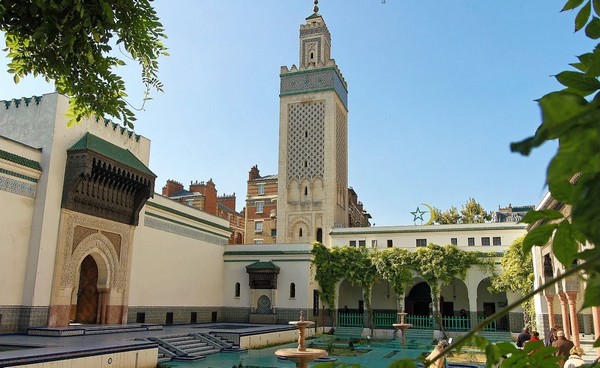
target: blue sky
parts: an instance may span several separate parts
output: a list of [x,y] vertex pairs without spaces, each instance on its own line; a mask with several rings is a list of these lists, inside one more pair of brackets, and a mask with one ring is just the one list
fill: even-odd
[[[574,13],[560,13],[564,0],[385,0],[321,0],[319,6],[332,36],[332,54],[349,85],[349,184],[356,190],[376,225],[412,225],[412,212],[423,202],[445,210],[453,205],[459,208],[472,196],[488,210],[509,205],[537,204],[545,192],[544,182],[546,166],[556,146],[547,146],[526,158],[509,152],[509,144],[533,134],[541,119],[535,99],[561,87],[552,76],[576,61],[575,56],[592,50],[594,44],[582,34],[573,33]],[[185,183],[213,179],[220,194],[236,192],[239,211],[244,205],[249,168],[257,164],[263,176],[277,172],[280,66],[298,64],[299,25],[312,13],[312,0],[213,1],[198,0],[176,1],[160,0],[153,2],[170,38],[166,41],[171,56],[161,59],[160,77],[165,85],[165,93],[155,93],[139,114],[135,131],[153,140],[150,167],[157,175],[156,188],[158,193],[168,178]],[[28,77],[15,86],[6,71],[0,74],[0,100],[51,92],[54,87]],[[131,103],[140,106],[142,89],[137,67],[123,67]]]

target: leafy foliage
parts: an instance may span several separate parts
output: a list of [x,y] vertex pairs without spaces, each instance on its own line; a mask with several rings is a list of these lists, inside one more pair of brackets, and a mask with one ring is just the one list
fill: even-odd
[[453,206],[444,212],[434,207],[433,219],[434,217],[434,223],[438,224],[483,223],[491,219],[491,215],[473,198],[469,198],[469,200],[463,205],[461,210],[459,211]]
[[391,248],[380,251],[371,253],[371,259],[376,268],[379,275],[390,284],[396,295],[397,310],[402,311],[402,306],[400,302],[401,295],[404,295],[407,286],[413,277],[413,272],[411,266],[411,252],[404,248]]
[[319,284],[321,291],[321,299],[328,304],[329,312],[332,317],[335,316],[335,309],[336,287],[337,283],[341,280],[344,274],[344,271],[337,253],[333,253],[321,243],[315,242],[311,251],[312,257],[312,264],[316,266],[315,279]]
[[[501,259],[501,273],[492,277],[491,289],[496,292],[509,291],[517,293],[523,296],[530,292],[533,288],[534,275],[532,255],[531,251],[525,252],[523,246],[523,236],[513,242]],[[530,324],[534,313],[532,300],[530,299],[523,303],[522,307],[524,311],[525,325]]]
[[329,305],[330,313],[334,316],[335,296],[335,291],[337,284],[341,279],[345,279],[362,288],[365,305],[369,315],[369,328],[373,328],[371,297],[372,285],[379,276],[391,283],[398,299],[403,294],[407,284],[412,278],[415,271],[431,286],[435,307],[438,302],[441,285],[451,283],[454,278],[464,279],[469,268],[475,265],[489,268],[493,267],[492,254],[477,252],[464,251],[453,245],[440,246],[431,243],[427,247],[419,248],[414,252],[399,248],[388,249],[381,251],[370,251],[364,247],[357,248],[346,246],[329,249],[319,243],[313,243],[312,253],[313,257],[312,264],[316,267],[315,277],[321,288],[322,299]]
[[[578,62],[571,64],[576,70],[563,71],[555,76],[556,80],[566,88],[549,93],[538,100],[542,115],[542,122],[533,136],[511,145],[511,149],[527,156],[531,151],[549,141],[559,139],[558,151],[548,165],[546,182],[553,198],[571,209],[570,216],[566,217],[557,210],[535,211],[525,217],[524,222],[538,225],[533,231],[529,232],[524,241],[525,252],[535,246],[544,246],[552,239],[552,249],[555,256],[568,270],[575,260],[583,261],[588,285],[584,297],[584,306],[600,305],[600,293],[597,286],[600,286],[600,253],[595,245],[600,243],[600,229],[597,225],[600,221],[600,139],[600,79],[600,44],[592,51],[578,56]],[[592,39],[600,39],[600,3],[596,0],[568,0],[562,10],[577,10],[575,21],[575,32],[584,29],[586,36]],[[583,252],[580,244],[588,244],[593,247]]]
[[142,81],[146,89],[145,101],[151,89],[162,91],[163,85],[157,78],[158,58],[167,54],[163,41],[167,37],[149,0],[90,1],[82,0],[31,0],[24,2],[20,0],[3,0],[0,6],[0,31],[5,32],[6,52],[10,60],[8,72],[12,74],[15,82],[28,75],[40,75],[54,82],[56,91],[70,97],[69,125],[92,115],[102,118],[111,116],[122,120],[124,124],[132,127],[135,117],[126,100],[127,95],[124,80],[114,72],[120,66],[126,65],[124,60],[114,56],[113,47],[118,46],[121,53],[139,63]]

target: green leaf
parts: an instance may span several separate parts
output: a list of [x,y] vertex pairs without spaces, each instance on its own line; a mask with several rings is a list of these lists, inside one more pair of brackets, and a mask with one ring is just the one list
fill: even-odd
[[524,252],[529,252],[535,246],[542,246],[548,243],[554,231],[557,227],[557,224],[544,224],[539,226],[528,232],[523,242],[523,246]]
[[584,92],[588,92],[591,93],[599,89],[600,89],[600,81],[594,77],[592,77],[584,73],[573,71],[563,71],[555,76],[558,81],[565,86]]
[[596,39],[600,38],[600,19],[594,16],[588,25],[586,26],[585,31],[586,36],[592,39]]
[[577,15],[575,21],[575,32],[576,32],[583,28],[588,21],[589,18],[591,14],[591,2],[588,1],[580,10]]
[[573,9],[578,7],[582,4],[584,0],[568,0],[566,4],[564,6],[561,11],[564,11]]
[[523,217],[522,222],[530,224],[534,224],[536,222],[540,220],[549,220],[547,221],[555,220],[563,218],[563,214],[559,211],[550,209],[551,210],[542,210],[538,211],[534,210],[530,211]]
[[573,236],[571,230],[571,225],[567,220],[563,220],[560,224],[555,232],[552,247],[554,255],[564,266],[569,267],[575,258],[578,251],[578,245]]
[[593,0],[593,8],[595,13],[600,16],[600,0]]

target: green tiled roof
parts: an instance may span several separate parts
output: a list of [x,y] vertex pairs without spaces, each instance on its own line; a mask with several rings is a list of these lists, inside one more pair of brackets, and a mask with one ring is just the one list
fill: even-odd
[[313,13],[313,14],[306,18],[306,20],[316,18],[321,17],[321,15],[317,13]]
[[140,172],[156,177],[157,176],[134,155],[130,151],[117,146],[109,142],[90,133],[87,133],[67,151],[84,150],[89,150],[95,152],[113,160],[121,163]]
[[28,159],[6,151],[2,150],[0,150],[0,159],[4,159],[11,162],[40,171],[42,170],[40,163],[36,161]]
[[281,269],[270,261],[266,262],[259,262],[261,261],[253,263],[247,266],[246,267],[247,270],[256,270],[263,269],[261,270],[268,269],[278,270]]

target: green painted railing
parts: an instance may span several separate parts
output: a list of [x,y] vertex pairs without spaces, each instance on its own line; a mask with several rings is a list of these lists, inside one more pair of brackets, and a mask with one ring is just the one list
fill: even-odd
[[[497,331],[497,321],[493,321],[483,328],[483,331]],[[480,323],[486,319],[485,317],[478,317],[478,323]]]
[[362,314],[354,313],[338,313],[338,326],[353,327],[362,327],[363,325],[363,316]]
[[413,324],[412,328],[415,329],[433,329],[433,320],[431,316],[430,316],[429,316],[407,315],[405,319],[406,323]]
[[397,313],[391,313],[375,312],[374,315],[374,323],[375,327],[389,327],[391,328],[394,323],[397,323]]
[[442,317],[442,322],[446,330],[453,331],[465,331],[470,330],[471,324],[470,319],[463,317],[447,316]]

